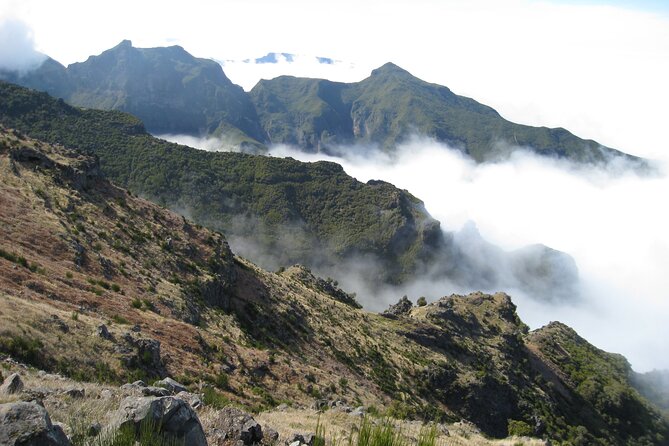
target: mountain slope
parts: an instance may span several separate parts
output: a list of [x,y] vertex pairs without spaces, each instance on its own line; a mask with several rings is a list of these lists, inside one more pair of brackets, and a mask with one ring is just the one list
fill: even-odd
[[[171,375],[188,384],[210,383],[208,398],[228,399],[261,410],[284,402],[297,405],[339,400],[379,408],[396,417],[441,420],[469,419],[488,435],[526,434],[579,444],[667,444],[669,425],[625,380],[626,363],[620,357],[600,352],[562,325],[554,325],[528,334],[507,294],[450,295],[423,307],[402,306],[384,315],[361,311],[343,291],[314,277],[307,268],[296,266],[279,273],[266,272],[230,253],[224,238],[158,206],[134,196],[103,179],[95,158],[2,129],[0,133],[0,322],[0,352],[48,371],[56,371],[84,381],[118,382]],[[582,387],[583,382],[606,383],[604,387]]]
[[553,129],[515,124],[504,119],[494,110],[471,99],[454,94],[446,87],[422,81],[394,64],[389,63],[371,72],[371,76],[357,83],[345,84],[315,79],[304,79],[285,76],[270,80],[262,80],[250,92],[263,126],[271,142],[296,144],[306,151],[325,151],[337,149],[337,145],[356,144],[364,146],[376,146],[392,153],[402,141],[415,134],[431,137],[461,150],[479,162],[493,160],[506,156],[518,148],[525,148],[542,155],[564,158],[579,162],[605,162],[611,157],[623,153],[602,146],[594,141],[581,139],[561,128]]
[[[578,281],[578,271],[571,257],[544,247],[536,247],[529,251],[506,253],[482,240],[478,234],[449,234],[441,231],[439,222],[432,218],[417,198],[382,181],[373,181],[363,184],[348,176],[339,165],[327,162],[305,163],[292,160],[232,153],[211,153],[169,143],[148,135],[139,120],[124,113],[77,109],[40,93],[0,81],[0,122],[47,141],[85,150],[99,155],[103,172],[111,179],[135,192],[175,210],[212,229],[224,231],[240,252],[267,268],[273,269],[293,263],[302,263],[347,283],[357,291],[404,283],[427,276],[430,281],[447,279],[463,288],[492,290],[509,288],[525,290],[537,299],[577,298],[574,288]],[[367,302],[379,309],[384,302]]]
[[127,40],[99,55],[66,68],[51,59],[32,72],[25,74],[0,72],[0,79],[48,92],[75,105],[92,108],[126,111],[140,118],[152,134],[181,134],[221,137],[225,146],[255,152],[267,150],[262,144],[292,144],[308,152],[330,152],[341,150],[341,145],[357,145],[356,150],[375,146],[391,153],[405,140],[413,135],[427,136],[461,151],[478,162],[498,160],[521,148],[543,155],[587,163],[602,163],[619,154],[643,166],[642,160],[603,146],[594,141],[581,139],[563,128],[532,127],[507,121],[491,108],[472,99],[455,94],[446,87],[422,81],[396,65],[388,63],[373,71],[370,77],[355,83],[341,83],[318,79],[308,79],[283,76],[270,80],[261,80],[248,94],[228,79],[217,62],[194,57],[178,46],[145,49],[135,48]]
[[408,193],[383,182],[361,183],[345,174],[341,166],[329,162],[304,163],[293,160],[248,155],[238,153],[206,152],[166,142],[148,135],[139,120],[123,113],[77,109],[39,93],[0,81],[0,122],[47,141],[89,151],[99,156],[102,169],[109,178],[137,193],[191,216],[199,223],[240,238],[250,238],[264,253],[275,252],[272,267],[299,262],[317,266],[333,266],[345,258],[362,257],[381,265],[374,280],[401,280],[411,274],[445,243],[438,222],[431,218],[420,201]]
[[65,68],[50,59],[38,69],[21,77],[14,76],[7,80],[48,92],[72,104],[84,107],[128,112],[140,118],[153,134],[223,135],[233,144],[252,150],[260,148],[258,141],[265,139],[253,105],[243,90],[228,79],[219,64],[211,60],[195,58],[179,46],[144,49],[133,47],[130,41],[125,40],[115,47],[80,63],[75,63]]

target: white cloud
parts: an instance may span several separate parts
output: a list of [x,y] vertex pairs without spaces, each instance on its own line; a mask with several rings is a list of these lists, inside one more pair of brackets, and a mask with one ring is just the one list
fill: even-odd
[[[292,0],[285,2],[234,0],[224,2],[192,1],[142,1],[91,2],[84,0],[21,0],[0,8],[0,16],[14,14],[33,28],[38,49],[65,64],[95,55],[127,38],[140,47],[179,44],[198,57],[209,57],[219,60],[246,60],[273,51],[323,56],[354,63],[358,79],[389,60],[421,77],[493,106],[509,119],[534,125],[564,126],[582,137],[595,139],[609,146],[645,156],[664,156],[665,103],[669,102],[669,91],[664,84],[669,75],[669,16],[611,6],[527,0],[440,0],[340,2]],[[336,69],[323,73],[333,80],[355,80],[352,74]],[[251,78],[262,77],[239,72],[230,78],[248,87]],[[321,75],[307,70],[296,74]]]
[[[519,306],[519,314],[534,328],[553,320],[559,320],[573,326],[580,334],[600,348],[625,354],[637,369],[645,370],[655,367],[669,367],[669,327],[666,323],[669,318],[669,276],[666,269],[669,262],[669,212],[664,204],[669,193],[669,179],[663,165],[661,174],[645,177],[633,173],[572,166],[568,163],[520,153],[507,162],[477,165],[443,146],[425,139],[416,139],[400,148],[398,159],[390,160],[385,154],[379,157],[327,158],[343,165],[347,173],[363,181],[382,179],[409,191],[424,201],[429,212],[441,222],[444,230],[457,231],[473,220],[485,239],[509,250],[535,243],[541,243],[572,255],[577,262],[582,282],[583,304],[578,306],[541,304],[516,290],[507,290]],[[444,283],[414,284],[415,293],[432,292],[434,297],[456,291]],[[290,156],[307,161],[314,161],[324,156],[301,154],[284,146],[272,150],[276,156]]]
[[8,18],[4,19],[0,18],[0,70],[16,71],[23,72],[31,70],[38,67],[45,59],[45,55],[35,50],[32,31],[26,24],[19,20]]

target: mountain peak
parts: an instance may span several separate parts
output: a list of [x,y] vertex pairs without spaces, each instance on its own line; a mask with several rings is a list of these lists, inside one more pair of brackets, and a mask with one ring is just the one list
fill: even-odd
[[407,71],[392,62],[389,62],[372,71],[372,76],[389,75],[404,75],[411,76],[411,74]]
[[127,39],[123,39],[118,45],[117,44],[115,48],[131,48],[132,46],[132,41]]

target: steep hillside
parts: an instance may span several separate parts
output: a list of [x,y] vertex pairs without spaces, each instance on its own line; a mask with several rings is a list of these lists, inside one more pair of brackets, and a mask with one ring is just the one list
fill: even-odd
[[602,146],[594,141],[580,139],[564,129],[539,128],[515,124],[504,119],[494,110],[471,99],[454,94],[446,87],[422,81],[396,65],[389,63],[372,72],[371,76],[357,83],[346,84],[317,79],[306,79],[284,76],[270,80],[262,80],[249,92],[270,142],[295,144],[307,151],[337,151],[339,145],[356,144],[365,147],[378,147],[392,153],[402,141],[415,134],[431,137],[461,150],[479,162],[498,159],[521,147],[543,155],[564,158],[579,162],[604,162],[611,157],[623,153]]
[[339,280],[348,278],[372,289],[387,284],[399,284],[428,274],[430,280],[448,279],[468,289],[523,289],[540,299],[577,298],[578,271],[571,257],[541,246],[508,254],[475,236],[467,235],[467,247],[478,246],[471,253],[457,243],[463,237],[442,233],[439,222],[431,217],[417,198],[382,181],[359,182],[345,173],[339,165],[327,162],[303,163],[289,158],[283,159],[232,153],[211,153],[169,143],[146,134],[142,122],[127,114],[75,108],[41,93],[0,81],[0,122],[43,140],[89,151],[99,156],[102,170],[110,179],[140,195],[167,206],[212,229],[224,231],[241,252],[266,268],[273,269],[295,263],[305,264]]
[[262,148],[258,142],[265,139],[253,105],[242,88],[232,83],[225,75],[220,65],[212,60],[195,58],[179,46],[143,49],[133,47],[130,41],[126,40],[97,56],[92,56],[85,62],[72,64],[66,68],[51,59],[36,70],[21,77],[5,75],[7,79],[29,87],[49,92],[75,105],[90,108],[125,111],[139,117],[153,134],[224,135],[231,145],[253,151]]
[[328,162],[304,163],[293,160],[248,155],[236,153],[206,152],[170,143],[150,136],[136,118],[122,113],[77,109],[42,94],[5,83],[0,83],[0,122],[44,140],[90,151],[99,156],[102,169],[109,178],[137,193],[191,216],[197,222],[235,237],[252,238],[256,247],[249,248],[249,252],[273,253],[271,267],[299,262],[321,267],[331,266],[348,257],[369,257],[381,266],[375,280],[400,280],[415,271],[443,242],[439,224],[425,211],[421,202],[407,192],[383,182],[361,183],[345,174],[341,166]]
[[381,315],[361,310],[351,296],[299,265],[271,274],[230,253],[223,235],[208,231],[156,205],[136,197],[102,179],[96,159],[74,151],[27,138],[16,131],[0,131],[0,352],[45,370],[56,371],[83,381],[121,382],[141,378],[173,376],[186,383],[210,382],[205,404],[233,400],[258,410],[284,403],[297,406],[325,400],[372,407],[396,417],[443,420],[469,419],[488,435],[503,437],[510,433],[571,441],[575,444],[667,444],[668,424],[627,382],[629,367],[622,357],[601,352],[559,323],[528,334],[509,297],[502,293],[444,297],[429,305],[414,307],[406,301]]

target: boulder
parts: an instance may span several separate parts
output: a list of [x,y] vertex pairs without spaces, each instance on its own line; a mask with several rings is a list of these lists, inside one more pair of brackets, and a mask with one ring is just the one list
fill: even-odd
[[122,400],[119,409],[113,416],[109,426],[113,428],[123,428],[131,425],[138,434],[143,423],[150,423],[154,426],[160,426],[163,433],[190,446],[207,446],[207,441],[202,426],[197,415],[187,402],[171,396],[157,397],[130,397]]
[[107,326],[105,324],[101,324],[97,327],[96,331],[97,335],[102,338],[106,340],[111,340],[112,336],[108,330]]
[[53,425],[46,410],[35,402],[18,402],[14,403],[0,404],[0,444],[6,446],[71,446],[70,442],[60,426]]
[[153,386],[164,388],[168,390],[173,394],[177,394],[181,392],[186,392],[187,388],[183,385],[173,379],[169,377],[163,379],[155,382]]
[[390,318],[396,318],[410,313],[413,307],[413,303],[406,297],[408,296],[403,296],[396,304],[392,305],[385,311],[380,315]]
[[233,407],[226,407],[220,411],[218,417],[214,423],[214,428],[223,432],[226,440],[239,441],[246,445],[250,445],[261,442],[263,438],[262,426],[256,422],[251,415]]
[[24,385],[18,373],[13,373],[6,378],[3,383],[0,387],[0,394],[14,394],[19,393],[24,389]]
[[274,445],[278,442],[279,438],[279,433],[275,429],[266,426],[263,430],[263,443],[269,445]]
[[172,394],[169,390],[162,387],[150,386],[146,386],[148,387],[142,387],[141,390],[142,395],[147,396],[155,396],[157,397],[168,396]]
[[203,406],[203,400],[202,402],[203,396],[201,395],[195,394],[185,391],[180,391],[176,396],[181,399],[189,403],[192,408],[196,410]]
[[85,398],[85,389],[81,388],[71,388],[64,391],[63,394],[69,396],[70,398],[77,399]]
[[311,433],[295,433],[291,436],[287,442],[290,445],[295,444],[300,445],[313,446],[314,441],[316,437],[315,433],[309,432]]

